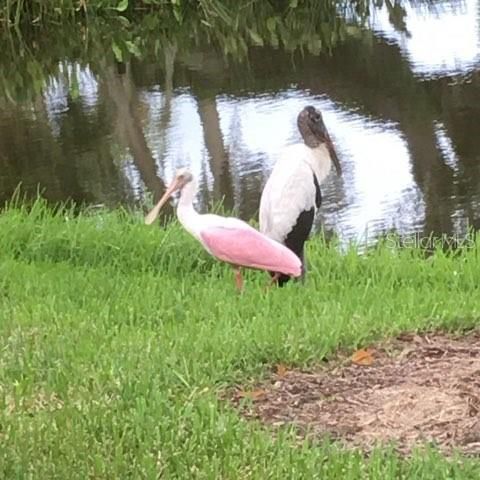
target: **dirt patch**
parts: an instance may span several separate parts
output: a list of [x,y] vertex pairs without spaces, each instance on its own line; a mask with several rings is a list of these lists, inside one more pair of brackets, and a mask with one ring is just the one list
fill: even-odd
[[333,367],[310,372],[290,370],[280,366],[270,380],[251,391],[237,389],[233,395],[233,401],[247,418],[256,418],[272,426],[296,425],[301,435],[330,436],[350,446],[356,446],[368,451],[376,444],[395,443],[399,452],[408,454],[414,446],[427,443],[433,444],[448,454],[455,448],[466,454],[480,454],[480,331],[461,337],[439,334],[423,335],[405,334],[388,343],[372,348],[373,363],[369,365],[354,365],[351,356],[341,358]]

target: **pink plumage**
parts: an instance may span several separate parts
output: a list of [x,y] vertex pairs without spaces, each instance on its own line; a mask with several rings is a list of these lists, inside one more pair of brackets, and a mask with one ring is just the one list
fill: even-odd
[[281,244],[270,239],[252,228],[236,228],[216,226],[203,229],[200,233],[201,240],[212,255],[223,261],[240,266],[257,269],[278,272],[296,277],[301,276],[301,261],[295,254]]
[[196,184],[193,176],[187,169],[181,169],[177,173],[173,181],[159,201],[145,218],[145,224],[151,224],[157,217],[161,208],[176,189],[181,191],[177,212],[178,219],[187,231],[200,241],[207,251],[215,257],[232,265],[235,272],[235,282],[240,292],[243,288],[243,280],[240,267],[244,267],[274,272],[270,287],[280,274],[296,277],[301,276],[302,270],[301,261],[296,254],[280,243],[259,232],[245,222],[236,218],[207,214],[200,215],[193,207],[193,200],[196,190]]

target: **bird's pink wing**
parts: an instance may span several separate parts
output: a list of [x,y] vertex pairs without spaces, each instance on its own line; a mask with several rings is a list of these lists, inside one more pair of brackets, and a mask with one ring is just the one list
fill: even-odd
[[241,266],[258,269],[278,272],[296,277],[301,276],[301,261],[294,253],[280,243],[274,241],[252,228],[230,227],[207,227],[199,233],[203,242],[212,255],[226,262]]

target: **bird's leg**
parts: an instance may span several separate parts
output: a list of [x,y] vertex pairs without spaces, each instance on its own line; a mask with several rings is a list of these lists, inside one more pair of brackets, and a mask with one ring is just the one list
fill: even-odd
[[302,263],[301,274],[300,279],[301,283],[305,283],[305,278],[307,271],[307,266],[305,261],[303,258]]
[[269,282],[269,287],[272,287],[278,280],[281,274],[278,272],[276,272],[272,277],[270,283]]
[[305,282],[305,278],[307,270],[307,266],[305,258],[304,250],[302,247],[301,255],[300,253],[299,257],[302,263],[301,270],[301,275],[298,280],[303,284]]
[[235,283],[238,291],[240,292],[244,291],[243,290],[244,283],[240,267],[236,266],[234,267],[235,275]]
[[275,272],[272,276],[271,279],[264,289],[265,292],[269,290],[273,285],[277,283],[279,278],[281,274],[279,272]]

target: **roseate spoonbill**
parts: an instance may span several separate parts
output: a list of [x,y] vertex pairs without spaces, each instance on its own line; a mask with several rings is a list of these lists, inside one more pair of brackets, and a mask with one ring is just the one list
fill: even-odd
[[212,214],[200,214],[192,207],[197,188],[196,182],[192,174],[186,169],[180,169],[162,197],[145,218],[145,223],[150,224],[154,222],[158,215],[161,208],[175,191],[180,190],[181,193],[177,208],[177,217],[185,229],[202,244],[205,249],[213,256],[232,265],[235,271],[235,279],[237,288],[242,291],[243,283],[241,267],[278,272],[273,275],[272,285],[279,275],[297,277],[301,275],[301,261],[293,252],[280,243],[265,236],[243,221],[232,217],[224,217]]
[[[330,172],[332,161],[336,168],[337,174],[341,175],[341,167],[333,145],[323,120],[321,112],[312,106],[307,106],[299,114],[297,118],[297,125],[304,142],[287,146],[282,153],[265,185],[261,198],[259,216],[261,232],[271,238],[285,245],[302,260],[302,278],[305,273],[305,264],[304,245],[311,231],[316,212],[321,204],[321,195],[320,186]],[[290,277],[273,270],[269,273],[273,276],[281,287]]]

